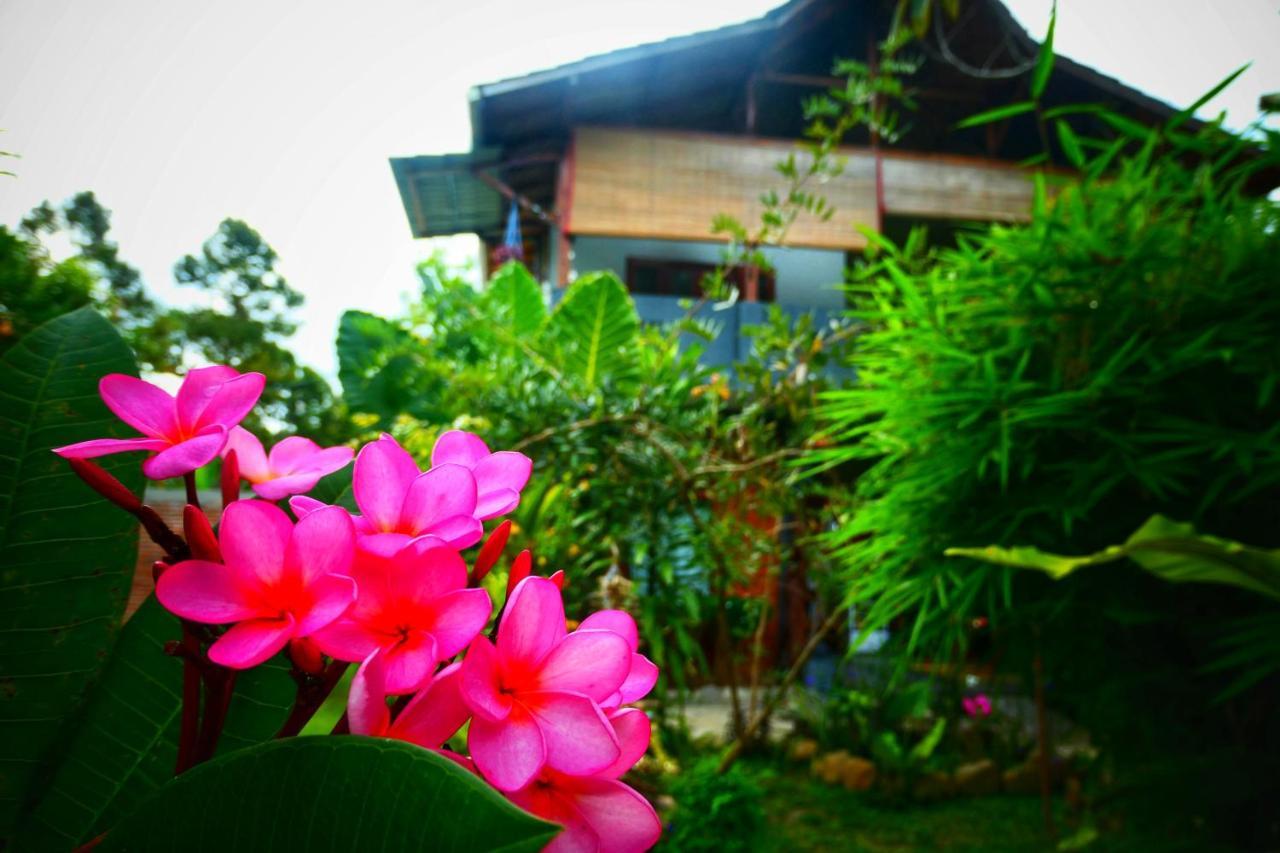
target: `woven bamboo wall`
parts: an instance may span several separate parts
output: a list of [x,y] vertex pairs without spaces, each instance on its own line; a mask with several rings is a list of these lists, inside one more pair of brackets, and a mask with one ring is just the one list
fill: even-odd
[[[574,177],[570,231],[575,234],[672,239],[708,240],[713,217],[721,213],[731,213],[750,228],[760,220],[759,194],[783,183],[774,166],[794,149],[791,143],[720,137],[584,128],[577,130],[574,153]],[[815,188],[838,210],[831,220],[822,222],[813,217],[801,217],[789,232],[787,242],[791,245],[838,249],[859,249],[867,242],[852,226],[854,222],[869,224],[875,221],[874,169],[870,158],[850,162],[844,175],[837,181]]]
[[[574,137],[572,200],[568,229],[571,234],[690,240],[710,240],[710,224],[717,214],[730,213],[750,227],[759,221],[761,192],[784,185],[774,166],[796,149],[792,143],[734,137],[580,127]],[[912,217],[1010,221],[1028,217],[1033,189],[1027,172],[999,162],[885,151],[883,157],[885,213]],[[856,224],[871,226],[876,222],[875,159],[868,149],[843,148],[846,165],[843,175],[812,188],[837,210],[829,222],[802,215],[788,232],[787,243],[796,246],[854,250],[863,248],[867,240],[852,227]]]

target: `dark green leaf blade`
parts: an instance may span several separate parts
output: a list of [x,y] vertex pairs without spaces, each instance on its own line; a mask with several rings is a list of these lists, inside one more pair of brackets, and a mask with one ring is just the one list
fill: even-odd
[[256,849],[286,853],[290,851],[360,851],[364,853],[413,850],[452,851],[538,851],[559,829],[520,810],[475,776],[439,754],[400,741],[352,736],[317,736],[285,739],[242,750],[195,768],[159,791],[105,836],[100,851],[180,851],[186,853]]
[[[137,555],[137,521],[92,492],[51,449],[87,439],[128,437],[134,433],[109,412],[96,393],[99,377],[109,373],[137,374],[133,357],[111,323],[86,307],[43,324],[7,352],[0,364],[0,568],[0,718],[4,719],[5,735],[0,751],[0,847],[12,831],[19,812],[38,793],[28,789],[39,767],[49,762],[62,727],[81,702],[116,639]],[[138,454],[102,459],[103,466],[138,494],[142,484]]]
[[962,129],[987,124],[1030,112],[1035,111],[1036,103],[1027,101],[1008,105],[979,113],[968,117],[956,124],[957,129]]
[[1030,87],[1031,99],[1038,102],[1046,87],[1053,68],[1055,55],[1054,46],[1054,35],[1056,27],[1056,0],[1052,8],[1050,20],[1046,36],[1042,44],[1033,73]]
[[[96,836],[132,812],[141,800],[173,777],[180,724],[182,663],[162,651],[165,642],[180,637],[179,621],[164,610],[152,595],[125,625],[114,653],[74,730],[63,760],[41,802],[20,827],[19,850],[71,849]],[[219,746],[220,755],[266,740],[278,730],[292,705],[295,687],[281,658],[241,674]]]

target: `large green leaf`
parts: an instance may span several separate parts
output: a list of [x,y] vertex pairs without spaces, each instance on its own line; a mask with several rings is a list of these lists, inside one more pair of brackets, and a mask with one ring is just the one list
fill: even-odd
[[638,327],[638,319],[634,305],[624,285],[610,272],[590,274],[579,278],[569,289],[551,316],[546,331],[548,342],[556,353],[565,372],[579,378],[590,389],[608,381],[616,384],[636,379],[637,368],[633,347]]
[[[132,355],[110,323],[86,307],[41,325],[6,353],[0,365],[0,715],[5,735],[0,743],[0,848],[10,835],[19,812],[36,793],[31,786],[57,746],[60,731],[92,683],[117,636],[137,555],[137,523],[131,516],[104,501],[80,481],[51,448],[88,439],[126,437],[132,432],[108,411],[96,392],[99,377],[110,372],[137,374]],[[138,455],[130,454],[103,459],[104,466],[138,494],[142,483]]]
[[[41,802],[20,826],[19,850],[68,850],[98,835],[132,812],[141,800],[173,778],[180,724],[182,664],[162,651],[165,643],[180,636],[179,620],[166,612],[152,595],[126,625],[114,653],[69,742],[65,756]],[[241,674],[219,745],[220,755],[269,739],[279,728],[293,703],[294,685],[283,659],[279,657]]]
[[420,346],[407,331],[389,320],[362,311],[347,311],[341,316],[336,345],[339,364],[339,376],[346,402],[352,411],[380,415],[385,421],[400,413],[417,411],[421,404],[418,382],[422,374]]
[[513,261],[502,266],[493,276],[487,286],[486,294],[494,308],[494,316],[506,325],[515,336],[532,335],[540,329],[546,318],[546,312],[541,287],[525,267],[520,263]]
[[318,736],[286,739],[237,752],[191,770],[161,790],[106,836],[99,851],[171,851],[189,853],[241,850],[380,853],[384,851],[538,851],[558,829],[521,811],[474,775],[440,755],[401,741],[351,736]]
[[1124,558],[1132,559],[1147,571],[1170,582],[1221,583],[1246,589],[1280,600],[1280,551],[1255,548],[1228,540],[1196,533],[1192,525],[1173,521],[1155,514],[1124,543],[1084,556],[1064,556],[1044,552],[1032,547],[949,548],[945,553],[949,556],[965,556],[994,564],[1041,571],[1058,580],[1080,568],[1111,562]]

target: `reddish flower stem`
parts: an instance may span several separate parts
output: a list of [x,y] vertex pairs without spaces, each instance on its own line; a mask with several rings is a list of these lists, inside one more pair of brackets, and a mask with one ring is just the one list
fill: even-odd
[[182,641],[179,647],[172,652],[183,658],[183,688],[180,735],[177,759],[174,773],[179,776],[197,762],[196,756],[199,733],[199,716],[201,696],[201,680],[197,659],[200,654],[199,644],[192,630],[184,624]]
[[204,712],[197,745],[194,764],[213,758],[222,731],[233,694],[237,674],[235,670],[210,665],[206,670],[204,681],[206,690]]
[[193,505],[200,509],[200,504],[197,487],[196,488],[195,472],[191,471],[184,475],[184,480],[186,491],[187,503]]

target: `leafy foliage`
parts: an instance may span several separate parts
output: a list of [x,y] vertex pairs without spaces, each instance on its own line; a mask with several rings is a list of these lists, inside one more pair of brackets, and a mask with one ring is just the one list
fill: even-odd
[[539,851],[558,829],[520,810],[470,772],[434,752],[395,740],[345,736],[290,738],[239,751],[200,766],[164,786],[107,835],[100,849],[139,851],[226,851],[251,846],[280,851],[381,851],[419,849],[450,851]]
[[729,851],[735,853],[757,849],[759,835],[764,825],[764,792],[754,778],[742,768],[736,767],[723,774],[717,772],[714,762],[703,762],[682,772],[671,786],[671,793],[679,805],[671,823],[662,849],[682,853],[698,853],[714,851]]
[[[6,353],[0,364],[0,554],[4,592],[0,599],[0,635],[6,655],[0,700],[6,731],[0,762],[4,768],[0,800],[0,839],[10,838],[16,819],[38,795],[37,769],[56,752],[61,733],[96,676],[120,626],[137,551],[136,521],[99,500],[50,450],[57,446],[103,436],[124,437],[129,431],[111,416],[97,394],[97,378],[108,372],[136,373],[132,356],[110,324],[90,309],[82,308],[39,327]],[[141,492],[141,472],[121,459],[109,467],[135,492]]]
[[76,259],[54,264],[38,242],[22,234],[0,227],[0,354],[43,323],[90,303],[94,281],[92,274]]
[[[1058,111],[1058,117],[1082,112],[1113,130],[1110,138],[1070,137],[1089,157],[1078,180],[1051,188],[1040,181],[1032,222],[963,234],[954,248],[928,252],[918,231],[902,248],[882,240],[850,285],[855,317],[867,325],[858,350],[859,385],[827,394],[824,411],[835,446],[815,454],[817,464],[866,464],[849,517],[832,539],[841,554],[848,600],[861,604],[864,630],[893,623],[916,654],[954,655],[965,646],[972,621],[989,616],[1011,668],[1024,667],[1040,648],[1063,709],[1085,724],[1128,770],[1159,757],[1167,771],[1162,784],[1146,778],[1133,789],[1150,796],[1187,796],[1178,774],[1226,767],[1244,732],[1224,721],[1252,717],[1273,698],[1276,685],[1260,683],[1219,710],[1207,707],[1231,674],[1211,668],[1224,631],[1272,603],[1222,586],[1168,586],[1138,572],[1076,572],[1056,585],[1028,573],[948,560],[945,548],[1026,543],[1048,552],[1089,553],[1121,540],[1155,512],[1188,520],[1196,529],[1266,548],[1277,546],[1273,507],[1280,493],[1280,368],[1271,332],[1279,321],[1280,211],[1245,189],[1251,175],[1278,162],[1273,137],[1249,144],[1211,125],[1189,134],[1170,126],[1154,130],[1092,107]],[[1260,758],[1205,801],[1183,810],[1245,843],[1263,843],[1241,787],[1272,772]],[[1273,737],[1261,722],[1248,737]],[[1162,707],[1158,726],[1145,711]]]

